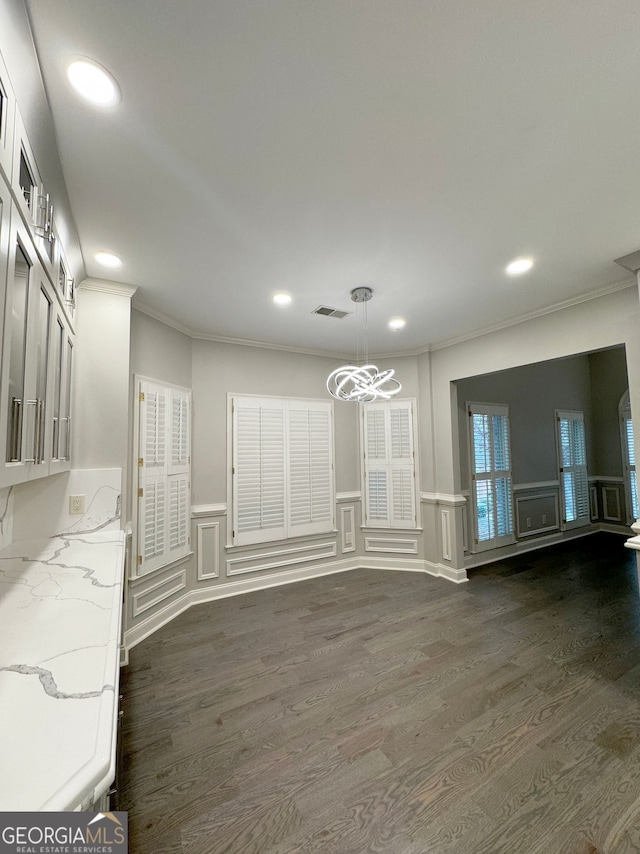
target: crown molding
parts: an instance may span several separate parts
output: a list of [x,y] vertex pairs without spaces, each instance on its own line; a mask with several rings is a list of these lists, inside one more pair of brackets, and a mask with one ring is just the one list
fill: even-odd
[[432,352],[462,343],[547,315],[623,290],[637,287],[636,283],[630,283],[627,278],[625,281],[614,283],[597,290],[539,309],[475,331],[471,333],[433,344],[428,347],[428,351]]
[[141,299],[136,298],[133,303],[133,308],[150,317],[170,327],[195,340],[201,340],[222,343],[308,355],[313,355],[338,360],[349,359],[353,356],[324,350],[317,350],[249,339],[229,337],[206,333],[193,329],[179,322],[155,308],[150,306]]
[[89,277],[83,280],[78,287],[84,290],[89,290],[129,297],[131,300],[138,289],[137,286],[121,283],[114,282],[109,280],[97,279]]
[[[457,345],[584,303],[627,289],[636,289],[637,285],[625,279],[585,294],[481,328],[470,333],[412,349],[370,354],[370,359],[379,360],[418,356]],[[133,308],[192,339],[294,353],[347,361],[355,358],[353,353],[336,353],[331,351],[311,349],[263,341],[210,334],[188,327],[136,296],[133,302]],[[121,293],[117,288],[128,288],[132,287],[88,278],[82,285],[98,290],[104,290],[108,292]],[[113,286],[112,289],[96,285]]]

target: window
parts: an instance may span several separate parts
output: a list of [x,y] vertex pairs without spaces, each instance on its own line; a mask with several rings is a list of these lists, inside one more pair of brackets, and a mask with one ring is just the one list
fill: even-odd
[[556,411],[558,455],[564,528],[568,529],[590,524],[588,477],[586,462],[586,448],[583,413],[578,411]]
[[468,403],[467,408],[469,418],[470,454],[473,494],[475,552],[515,542],[514,534],[509,424],[509,414],[507,405]]
[[362,408],[362,443],[364,462],[365,525],[370,527],[413,528],[417,526],[416,499],[417,486],[416,479],[413,407],[411,400],[365,404]]
[[143,575],[181,558],[190,553],[190,424],[191,394],[189,390],[152,381],[137,379],[136,384],[138,408],[137,431],[138,458],[136,467],[138,511],[137,516],[137,558],[136,575]]
[[623,458],[623,465],[625,480],[625,487],[627,503],[627,513],[628,521],[631,522],[638,519],[640,515],[640,509],[638,498],[637,476],[636,472],[634,436],[629,395],[627,390],[620,401],[619,407],[621,422],[621,431]]
[[331,402],[289,399],[233,396],[231,400],[232,412],[232,470],[231,474],[233,515],[232,540],[235,545],[248,544],[329,532],[335,529],[335,509],[333,455],[333,412]]

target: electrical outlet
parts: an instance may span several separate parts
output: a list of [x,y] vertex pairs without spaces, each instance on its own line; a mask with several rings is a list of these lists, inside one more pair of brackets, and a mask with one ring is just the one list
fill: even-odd
[[542,522],[544,525],[547,521],[547,516],[548,515],[544,514],[542,516]]
[[70,496],[69,501],[69,515],[82,515],[85,511],[85,495],[76,495],[74,496]]
[[531,518],[527,516],[526,523],[527,528],[531,528]]

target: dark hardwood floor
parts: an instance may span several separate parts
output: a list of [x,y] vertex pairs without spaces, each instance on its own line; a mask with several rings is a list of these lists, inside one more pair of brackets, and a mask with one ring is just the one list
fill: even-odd
[[469,583],[460,586],[414,573],[359,570],[195,606],[131,651],[130,665],[122,671],[125,705],[122,809],[129,809],[131,854],[370,854],[636,854],[640,849],[640,604],[634,554],[623,547],[623,537],[601,534],[474,570]]

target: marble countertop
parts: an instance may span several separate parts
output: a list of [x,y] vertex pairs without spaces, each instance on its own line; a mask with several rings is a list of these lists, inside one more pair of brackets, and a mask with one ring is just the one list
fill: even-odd
[[14,543],[0,552],[0,811],[69,810],[103,793],[114,778],[118,696],[119,654],[125,536],[120,530],[89,534],[56,536],[48,539]]

